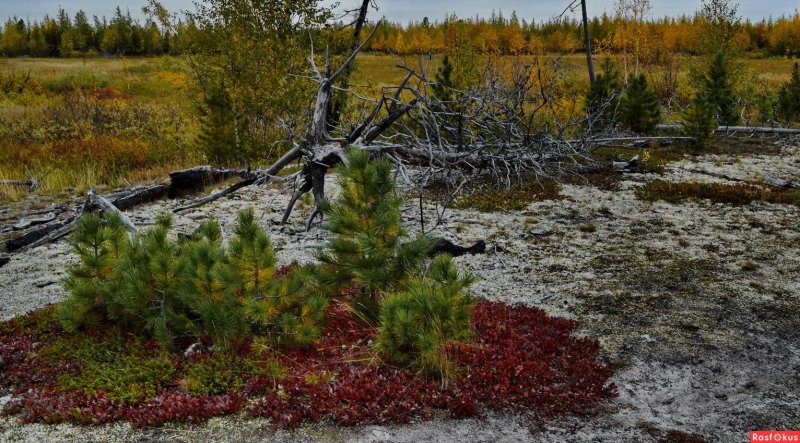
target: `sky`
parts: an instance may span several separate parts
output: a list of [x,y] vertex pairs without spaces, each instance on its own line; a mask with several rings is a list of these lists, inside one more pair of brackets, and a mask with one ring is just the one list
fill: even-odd
[[[493,9],[502,10],[505,15],[509,15],[514,10],[521,19],[542,21],[561,13],[571,0],[466,0],[456,1],[434,0],[376,0],[379,7],[378,15],[385,16],[390,20],[399,22],[418,21],[427,16],[432,20],[442,20],[448,13],[456,13],[459,17],[489,16]],[[13,16],[34,20],[39,19],[46,14],[54,15],[60,6],[72,15],[81,8],[90,15],[112,16],[117,4],[131,12],[135,16],[141,16],[141,8],[146,2],[141,0],[0,0],[0,18],[4,19]],[[739,12],[743,17],[758,20],[772,16],[791,15],[800,8],[799,0],[739,0]],[[655,17],[684,15],[692,15],[700,6],[701,0],[651,0],[653,7],[651,15]],[[613,0],[588,0],[587,7],[590,16],[600,15],[604,12],[613,13]],[[192,0],[161,0],[169,10],[193,10]],[[360,3],[358,0],[339,0],[343,6]],[[332,0],[323,0],[324,3],[332,4]],[[576,19],[580,11],[575,12]]]

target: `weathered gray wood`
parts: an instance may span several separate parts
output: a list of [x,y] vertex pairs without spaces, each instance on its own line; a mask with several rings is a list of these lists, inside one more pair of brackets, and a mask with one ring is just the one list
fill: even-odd
[[18,186],[27,187],[31,191],[35,190],[39,185],[38,181],[30,179],[32,180],[0,180],[0,185],[14,186]]
[[91,204],[96,206],[108,213],[112,213],[117,215],[122,223],[126,226],[127,230],[133,235],[137,234],[137,229],[129,217],[122,212],[107,199],[99,194],[94,193],[94,191],[90,189],[88,195],[88,199]]
[[635,170],[638,166],[640,162],[640,158],[638,154],[628,161],[612,161],[612,169],[616,171],[624,171]]
[[781,188],[792,189],[800,189],[800,183],[784,180],[768,174],[764,174],[764,182],[772,186]]
[[[733,133],[737,132],[748,133],[776,134],[793,135],[800,135],[800,128],[787,128],[765,127],[743,126],[719,126],[713,131],[716,133]],[[682,129],[682,125],[678,124],[660,124],[655,128],[662,130],[678,130]]]
[[21,219],[18,223],[13,226],[13,230],[22,230],[34,226],[42,224],[48,223],[56,219],[56,212],[50,212],[43,217],[35,218],[25,218]]

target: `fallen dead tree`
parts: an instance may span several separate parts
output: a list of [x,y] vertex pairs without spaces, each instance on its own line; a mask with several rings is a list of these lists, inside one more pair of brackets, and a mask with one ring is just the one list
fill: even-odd
[[13,186],[26,187],[30,191],[35,190],[39,185],[38,181],[32,179],[30,180],[0,180],[0,185]]
[[[327,51],[322,69],[317,66],[313,46],[309,60],[313,80],[317,82],[316,97],[305,136],[277,162],[264,171],[253,171],[251,176],[219,192],[174,210],[180,212],[207,204],[245,187],[275,179],[296,180],[295,189],[282,217],[284,223],[288,220],[298,199],[309,192],[314,196],[314,207],[306,222],[308,229],[325,203],[325,174],[333,167],[347,159],[344,154],[347,149],[358,149],[387,157],[396,167],[397,173],[420,190],[432,182],[443,183],[452,191],[480,177],[502,185],[510,186],[528,176],[558,177],[565,172],[574,172],[589,158],[588,149],[594,144],[613,143],[611,139],[569,140],[567,136],[575,133],[581,122],[573,119],[562,121],[558,118],[562,96],[563,68],[544,74],[551,67],[540,60],[522,65],[514,65],[509,79],[500,69],[488,67],[485,79],[468,92],[449,88],[451,95],[431,93],[437,83],[429,79],[422,57],[418,68],[400,66],[407,74],[397,87],[384,88],[383,94],[364,110],[365,117],[357,122],[330,127],[328,114],[335,84],[348,70],[379,26],[374,26],[371,35],[352,52],[342,65],[334,69]],[[285,165],[300,159],[304,166],[299,173],[286,177],[276,176]],[[404,168],[409,164],[418,165],[423,172],[411,179]],[[642,136],[617,141],[642,142]]]
[[768,174],[764,174],[764,182],[774,187],[789,189],[800,189],[800,183],[784,180]]
[[[800,128],[761,127],[747,126],[719,126],[713,131],[718,134],[734,134],[738,133],[751,134],[770,134],[793,135],[800,135]],[[656,129],[663,130],[682,130],[682,125],[678,124],[659,124]]]
[[[58,206],[44,210],[33,211],[2,232],[21,231],[20,235],[8,240],[5,244],[6,252],[18,252],[34,248],[61,238],[71,233],[83,213],[95,210],[117,213],[132,234],[136,232],[135,224],[122,212],[136,206],[153,202],[165,198],[173,198],[234,177],[251,177],[251,173],[244,170],[215,169],[210,166],[199,166],[193,168],[171,172],[170,183],[136,187],[117,190],[103,197],[91,190],[86,199],[75,204],[70,210],[63,206]],[[33,217],[40,214],[45,216]]]

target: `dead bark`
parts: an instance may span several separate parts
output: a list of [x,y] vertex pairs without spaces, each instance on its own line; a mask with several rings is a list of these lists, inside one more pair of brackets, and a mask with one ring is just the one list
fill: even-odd
[[787,181],[765,173],[764,178],[764,182],[771,186],[780,188],[789,189],[800,189],[800,183],[796,182]]
[[[720,133],[731,134],[735,133],[756,134],[771,134],[794,135],[800,135],[800,129],[794,128],[764,127],[742,126],[719,126],[713,131],[716,133]],[[660,124],[655,128],[662,130],[678,130],[682,129],[682,125],[678,124]]]
[[88,194],[88,201],[95,206],[107,213],[111,213],[115,214],[126,227],[130,234],[134,236],[137,232],[137,229],[131,220],[113,204],[109,200],[102,196],[97,194],[91,189]]
[[616,171],[621,171],[619,172],[636,170],[640,162],[640,158],[638,154],[628,161],[612,161],[612,169]]
[[25,229],[29,227],[51,222],[51,221],[55,220],[56,216],[55,212],[50,212],[43,217],[35,218],[25,218],[21,219],[18,223],[13,226],[13,230],[21,230]]
[[437,255],[445,253],[451,255],[452,257],[456,257],[468,254],[472,255],[485,253],[486,248],[486,244],[484,240],[480,240],[469,247],[465,247],[457,245],[448,240],[441,238],[434,239],[434,245],[428,254],[429,257],[433,257]]
[[216,169],[206,165],[183,170],[171,172],[170,177],[169,197],[174,198],[182,193],[189,191],[195,191],[209,185],[236,177],[246,178],[250,175],[249,171],[243,170]]
[[293,161],[296,160],[302,156],[302,152],[299,147],[295,147],[288,152],[265,171],[256,171],[251,173],[248,177],[237,183],[221,191],[203,198],[191,204],[174,209],[172,213],[178,213],[205,205],[245,187],[255,184],[260,184],[274,178],[282,169]]

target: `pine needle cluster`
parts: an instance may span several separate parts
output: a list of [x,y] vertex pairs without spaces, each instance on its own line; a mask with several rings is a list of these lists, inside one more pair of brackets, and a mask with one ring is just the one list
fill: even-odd
[[472,335],[471,314],[473,301],[466,291],[473,281],[472,276],[461,276],[451,257],[443,254],[435,258],[426,274],[411,280],[405,290],[388,295],[381,302],[379,334],[376,346],[379,352],[388,360],[397,364],[415,366],[423,373],[446,381],[454,376],[457,368],[449,356],[448,346],[456,342],[466,340]]

